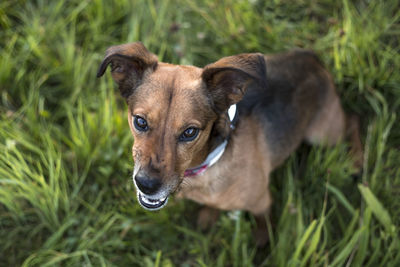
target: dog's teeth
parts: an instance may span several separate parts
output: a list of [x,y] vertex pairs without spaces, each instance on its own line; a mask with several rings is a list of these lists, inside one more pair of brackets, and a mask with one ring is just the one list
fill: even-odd
[[147,197],[143,194],[140,192],[139,191],[138,196],[139,201],[144,208],[151,210],[155,210],[159,209],[165,205],[168,199],[168,197],[157,199],[152,199]]
[[164,201],[165,201],[166,198],[158,199],[150,199],[142,195],[141,196],[143,201],[148,204],[153,205],[157,205]]

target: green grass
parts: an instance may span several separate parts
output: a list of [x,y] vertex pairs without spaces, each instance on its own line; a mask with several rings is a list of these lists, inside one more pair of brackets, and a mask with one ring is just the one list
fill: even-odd
[[[399,119],[400,101],[400,19],[399,0],[375,1],[335,1],[331,0],[311,1],[279,0],[265,1],[204,0],[128,1],[74,0],[46,1],[2,0],[0,6],[0,266],[314,266],[400,266],[400,127]],[[96,71],[107,46],[141,40],[162,61],[203,66],[224,56],[245,52],[273,53],[299,47],[314,49],[332,73],[346,111],[361,114],[363,144],[365,150],[364,173],[358,180],[352,178],[352,166],[346,143],[330,148],[301,146],[272,176],[271,189],[275,202],[268,217],[270,241],[266,248],[256,249],[251,230],[255,226],[254,218],[243,212],[231,213],[224,212],[212,228],[202,233],[196,226],[196,212],[200,207],[193,202],[173,200],[160,212],[146,212],[137,204],[131,177],[132,168],[131,149],[132,140],[126,120],[126,108],[108,73],[103,79],[96,79]]]

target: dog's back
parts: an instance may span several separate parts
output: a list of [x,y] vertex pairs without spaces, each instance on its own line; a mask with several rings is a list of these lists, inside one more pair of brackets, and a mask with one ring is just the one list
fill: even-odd
[[272,164],[275,166],[281,163],[299,144],[305,138],[307,138],[307,129],[323,106],[329,95],[332,98],[328,101],[335,101],[336,93],[330,76],[314,53],[307,50],[296,50],[291,52],[277,55],[265,56],[266,66],[266,80],[267,84],[265,88],[257,87],[253,87],[248,90],[242,101],[238,103],[239,113],[242,117],[249,116],[255,117],[260,121],[264,131],[266,139],[271,150],[272,160]]

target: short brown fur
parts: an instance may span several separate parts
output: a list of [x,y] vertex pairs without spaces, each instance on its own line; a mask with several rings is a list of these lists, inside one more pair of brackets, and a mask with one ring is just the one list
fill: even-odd
[[[145,181],[156,181],[159,187],[154,193],[145,195],[152,199],[161,199],[175,192],[180,197],[187,198],[214,208],[226,210],[246,210],[261,218],[268,210],[272,201],[268,187],[270,173],[285,160],[304,139],[313,144],[321,144],[333,145],[347,137],[352,145],[352,151],[357,167],[361,167],[362,149],[358,131],[357,118],[345,116],[331,78],[316,56],[312,52],[302,50],[270,56],[259,54],[243,54],[224,58],[207,66],[203,69],[191,66],[183,66],[157,62],[156,57],[152,54],[140,43],[133,43],[109,48],[99,69],[98,76],[102,75],[109,64],[112,64],[112,74],[128,104],[128,121],[135,140],[132,151],[135,162],[134,180],[140,175]],[[213,148],[225,140],[230,141],[221,159],[203,174],[195,177],[184,177],[185,171],[202,163]],[[234,103],[238,103],[239,119],[235,130],[231,130],[227,110]],[[182,133],[189,128],[199,129],[199,134],[193,141],[185,142],[180,140]],[[138,116],[146,120],[149,128],[145,131],[138,130],[132,121]],[[205,224],[205,219],[204,213],[199,219]]]

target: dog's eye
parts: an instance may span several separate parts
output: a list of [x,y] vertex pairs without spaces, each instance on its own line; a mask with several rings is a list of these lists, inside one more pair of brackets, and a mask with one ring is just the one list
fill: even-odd
[[142,131],[143,132],[148,130],[148,126],[147,121],[143,118],[139,116],[134,116],[134,124],[135,128],[139,131]]
[[194,140],[197,136],[199,132],[199,129],[193,127],[189,127],[191,128],[187,128],[180,136],[179,139],[180,141],[184,141],[186,142]]

